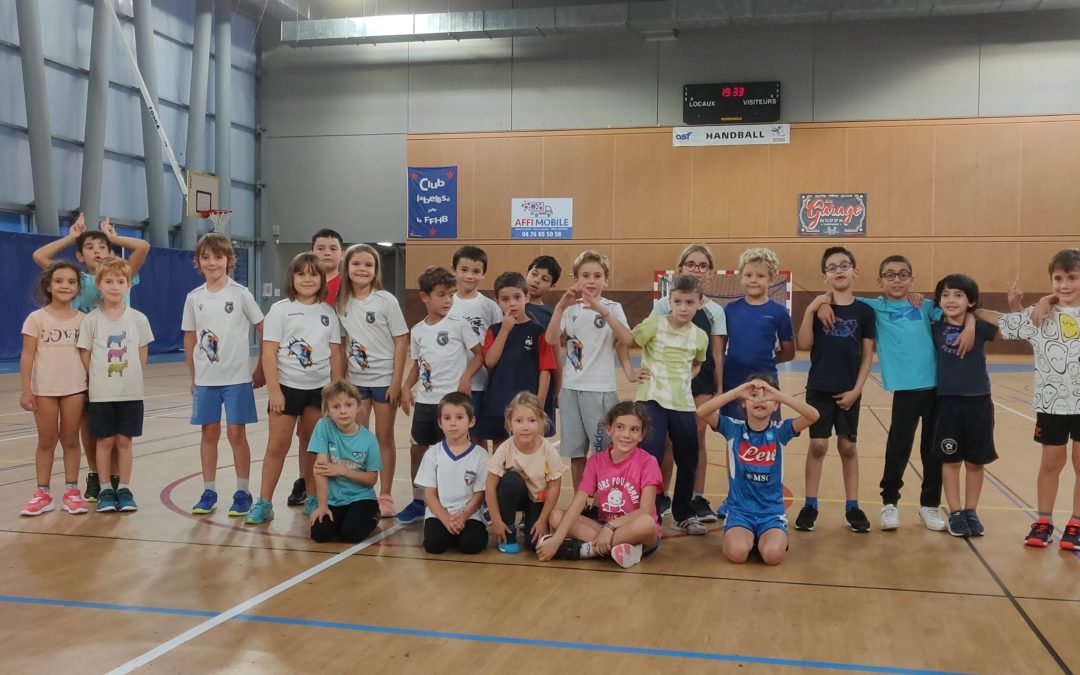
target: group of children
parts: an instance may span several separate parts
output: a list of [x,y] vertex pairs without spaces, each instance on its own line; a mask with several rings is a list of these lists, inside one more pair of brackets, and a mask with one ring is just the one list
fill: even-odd
[[[505,271],[494,280],[494,301],[477,291],[489,267],[486,253],[465,245],[452,256],[451,269],[430,266],[417,279],[426,316],[409,330],[396,297],[382,289],[380,253],[364,243],[346,248],[339,233],[322,229],[286,269],[281,299],[264,316],[249,291],[228,277],[237,260],[230,241],[219,233],[206,235],[196,244],[195,265],[206,281],[186,297],[182,326],[192,389],[192,423],[200,426],[204,490],[192,513],[211,514],[217,505],[216,467],[223,406],[237,479],[229,514],[256,526],[274,518],[273,499],[294,434],[300,438],[299,471],[288,504],[304,506],[315,541],[361,541],[387,516],[406,523],[423,519],[425,550],[475,553],[487,546],[489,526],[502,552],[518,552],[520,540],[541,559],[607,556],[626,568],[658,549],[663,515],[671,512],[673,528],[692,535],[707,534],[706,523],[724,519],[724,555],[742,563],[755,548],[767,564],[779,564],[788,548],[782,471],[784,447],[806,427],[811,431],[805,470],[805,501],[794,527],[812,532],[819,514],[818,490],[829,437],[836,433],[845,489],[845,518],[853,532],[869,532],[870,522],[859,506],[857,436],[861,397],[876,346],[884,388],[894,395],[882,489],[881,529],[896,529],[904,470],[921,420],[923,476],[919,518],[928,528],[966,537],[984,534],[976,511],[984,466],[996,458],[984,344],[996,336],[1030,341],[1037,351],[1036,440],[1044,445],[1039,480],[1039,516],[1025,543],[1045,546],[1052,539],[1051,511],[1070,436],[1076,462],[1080,448],[1080,250],[1063,250],[1049,264],[1054,293],[1022,311],[1019,291],[1010,292],[1011,315],[981,310],[976,282],[960,274],[940,280],[933,301],[912,294],[912,264],[901,256],[888,256],[879,267],[880,298],[856,298],[852,292],[858,271],[854,255],[843,247],[827,248],[820,263],[826,291],[807,306],[797,337],[786,308],[768,298],[780,265],[769,249],[748,249],[738,260],[742,297],[722,307],[704,294],[702,282],[715,272],[712,254],[706,246],[690,245],[679,258],[670,293],[633,329],[619,303],[602,296],[612,272],[606,256],[584,250],[572,264],[573,281],[553,308],[542,301],[563,273],[556,259],[540,255],[523,274]],[[118,237],[106,220],[100,232],[88,231],[80,218],[68,236],[39,249],[41,305],[24,324],[22,407],[33,412],[38,426],[37,490],[21,513],[33,516],[53,509],[49,481],[57,439],[65,451],[64,510],[132,511],[137,508],[131,489],[132,439],[142,432],[142,369],[152,335],[147,319],[126,302],[148,248],[141,240]],[[397,407],[412,416],[410,462],[413,500],[398,512],[390,494],[395,472],[394,420]],[[725,436],[729,496],[715,512],[704,495],[706,426]],[[267,386],[269,429],[258,499],[252,497],[246,425],[258,421],[253,389]],[[812,360],[804,399],[780,392],[776,364],[794,358],[796,339]],[[1060,547],[1080,547],[1080,485]],[[85,495],[77,489],[80,427],[90,467]],[[636,389],[636,401],[618,401],[615,363]],[[565,458],[575,496],[566,511],[558,508]],[[260,331],[261,354],[253,373],[249,366],[250,328]],[[53,257],[71,243],[87,271]],[[560,442],[552,445],[555,406],[560,416]],[[127,261],[112,256],[111,245],[131,250]],[[641,347],[640,368],[629,359],[632,347]],[[949,517],[938,513],[943,484]],[[799,416],[781,421],[781,403]],[[965,465],[966,490],[960,494],[960,464]]]

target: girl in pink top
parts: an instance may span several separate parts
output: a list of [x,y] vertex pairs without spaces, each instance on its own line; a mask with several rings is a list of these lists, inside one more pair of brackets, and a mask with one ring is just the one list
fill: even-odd
[[38,435],[35,463],[36,467],[37,488],[30,500],[22,508],[21,515],[34,516],[54,510],[55,506],[49,490],[55,449],[58,439],[63,449],[65,484],[61,507],[70,513],[81,514],[88,510],[77,485],[80,459],[79,429],[86,400],[87,378],[76,345],[84,315],[70,305],[80,290],[80,272],[72,263],[60,261],[50,264],[42,273],[34,295],[43,307],[29,314],[22,327],[23,345],[20,360],[20,372],[22,385],[21,408],[34,414]]
[[[643,404],[624,400],[612,407],[606,414],[605,429],[613,444],[606,450],[595,454],[588,459],[581,482],[568,509],[564,511],[556,509],[550,515],[550,525],[555,533],[542,538],[537,546],[537,558],[543,562],[553,558],[574,559],[609,556],[624,568],[631,567],[656,550],[660,543],[660,527],[655,508],[656,495],[662,484],[660,469],[654,457],[639,447],[647,429],[648,419]],[[594,520],[581,515],[588,499],[595,497],[600,519]]]

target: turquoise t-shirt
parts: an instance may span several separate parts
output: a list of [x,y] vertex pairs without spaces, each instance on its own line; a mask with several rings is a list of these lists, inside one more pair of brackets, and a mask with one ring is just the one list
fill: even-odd
[[[95,275],[84,272],[80,272],[80,291],[73,299],[71,304],[76,310],[85,314],[94,310],[100,302],[101,295],[95,284]],[[140,281],[138,273],[132,279],[132,287],[139,284]],[[125,304],[130,307],[130,290],[125,296]]]
[[876,322],[877,351],[884,387],[888,392],[929,389],[936,386],[936,358],[930,328],[931,321],[940,319],[942,312],[932,301],[924,299],[919,307],[915,307],[907,300],[891,300],[880,296],[876,298],[856,298],[870,306],[874,310]]
[[[377,471],[381,470],[381,459],[379,447],[376,437],[371,431],[361,426],[357,432],[351,435],[344,435],[330,418],[324,416],[316,424],[309,443],[308,452],[316,454],[328,454],[332,463],[344,464],[347,469],[362,472]],[[343,476],[329,478],[328,489],[328,506],[343,506],[362,500],[376,500],[376,494],[373,487],[361,485]]]

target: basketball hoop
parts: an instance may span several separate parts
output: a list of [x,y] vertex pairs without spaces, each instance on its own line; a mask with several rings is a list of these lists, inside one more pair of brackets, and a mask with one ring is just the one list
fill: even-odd
[[223,234],[231,216],[232,211],[223,209],[211,209],[213,210],[199,211],[200,218],[208,219],[212,221],[214,225],[214,232]]

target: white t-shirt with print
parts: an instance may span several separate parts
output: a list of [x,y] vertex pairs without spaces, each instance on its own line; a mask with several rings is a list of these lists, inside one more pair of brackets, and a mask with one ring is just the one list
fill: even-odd
[[[478,340],[482,343],[489,327],[501,322],[504,314],[497,303],[481,293],[477,293],[475,297],[468,299],[464,299],[455,294],[453,298],[453,304],[448,316],[462,319],[472,329]],[[472,391],[485,391],[488,378],[487,368],[482,367],[474,376],[472,380]]]
[[154,340],[147,316],[128,306],[117,320],[113,320],[106,316],[100,308],[91,311],[83,321],[77,343],[78,348],[90,350],[89,389],[89,402],[137,401],[144,399],[143,376],[140,349]]
[[[607,392],[616,391],[615,370],[615,337],[611,328],[599,313],[578,303],[566,308],[560,326],[561,331],[566,337],[565,354],[562,387],[578,391]],[[605,313],[628,328],[627,320],[620,303],[601,298]]]
[[1028,341],[1032,345],[1034,354],[1035,384],[1033,407],[1035,412],[1059,415],[1080,415],[1080,308],[1056,307],[1038,328],[1031,322],[1031,307],[1018,312],[1002,315],[999,320],[999,330],[1002,339],[1020,339]]
[[[430,447],[425,453],[415,479],[415,484],[420,487],[434,487],[438,492],[438,498],[443,507],[452,514],[463,510],[475,493],[485,491],[488,469],[488,452],[474,443],[462,454],[456,457],[452,454],[443,441]],[[470,516],[470,520],[481,521],[479,509]],[[436,517],[430,508],[426,508],[425,517],[430,518]]]
[[348,380],[356,385],[367,387],[386,387],[391,384],[394,364],[394,337],[407,334],[408,330],[399,303],[393,295],[383,290],[376,290],[363,300],[349,299],[344,314],[339,316],[345,337],[343,341],[348,365]]
[[416,389],[416,403],[438,404],[442,397],[457,390],[460,380],[473,356],[472,349],[480,343],[480,339],[462,319],[446,316],[434,325],[428,325],[425,319],[413,326],[410,344],[410,355],[417,363],[419,370],[419,383]]
[[252,382],[250,360],[250,327],[263,321],[264,316],[249,290],[230,278],[225,287],[213,293],[204,284],[189,292],[185,300],[181,329],[186,332],[194,332],[196,340],[194,351],[195,384],[199,386],[225,386]]
[[284,299],[272,305],[264,320],[264,341],[278,342],[278,367],[279,383],[296,389],[307,390],[320,388],[329,384],[331,375],[330,356],[331,344],[341,344],[341,328],[336,313],[325,303],[304,304],[293,300]]

